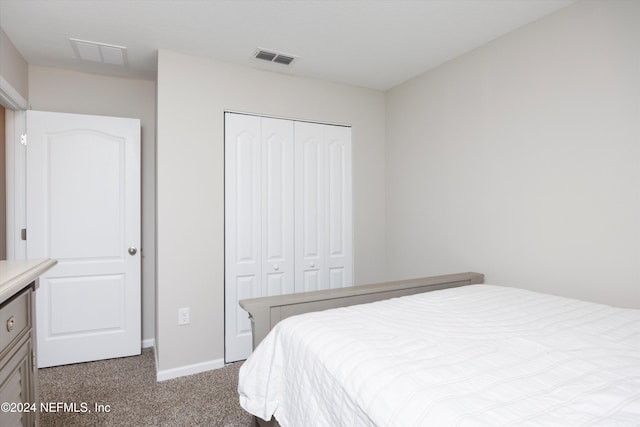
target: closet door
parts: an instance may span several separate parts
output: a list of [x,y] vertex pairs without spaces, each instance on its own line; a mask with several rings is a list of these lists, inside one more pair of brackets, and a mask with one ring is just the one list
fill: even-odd
[[237,303],[242,299],[348,286],[352,285],[351,128],[231,113],[225,113],[225,362],[245,359],[252,351],[251,324],[247,314]]
[[352,185],[351,162],[351,128],[339,126],[325,126],[325,139],[327,155],[326,199],[327,225],[326,238],[327,272],[328,288],[337,288],[353,285],[352,237]]
[[326,288],[326,255],[325,234],[326,222],[325,205],[326,155],[323,125],[313,123],[299,122],[295,124],[295,154],[296,158],[295,177],[295,245],[296,249],[295,264],[296,271],[295,292],[301,292],[317,290]]
[[237,304],[240,299],[294,293],[294,280],[293,129],[293,121],[238,114],[225,113],[225,361],[229,362],[244,359],[252,352],[251,325],[247,313]]
[[353,285],[352,258],[351,151],[351,129],[347,127],[301,122],[295,122],[295,203],[296,207],[295,230],[296,271],[295,292],[300,292],[348,286]]
[[294,172],[293,161],[293,122],[289,120],[262,118],[261,146],[262,150],[262,258],[263,261],[261,296],[269,296],[294,293],[294,189],[293,176]]
[[261,232],[262,217],[261,212],[261,123],[258,117],[230,114],[225,114],[225,361],[229,362],[246,358],[252,349],[251,326],[247,313],[239,307],[238,300],[261,296],[262,253]]

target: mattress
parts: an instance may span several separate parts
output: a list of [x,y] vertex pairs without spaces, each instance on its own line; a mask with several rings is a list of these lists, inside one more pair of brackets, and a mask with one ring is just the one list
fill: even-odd
[[282,426],[534,426],[636,426],[640,425],[640,310],[618,308],[518,289],[491,285],[472,285],[291,317],[279,322],[241,367],[238,389],[241,407],[266,421],[274,415]]

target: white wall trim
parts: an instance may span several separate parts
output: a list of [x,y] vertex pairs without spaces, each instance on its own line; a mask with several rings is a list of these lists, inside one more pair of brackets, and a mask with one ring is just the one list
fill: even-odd
[[6,177],[7,181],[6,196],[6,208],[7,212],[6,221],[7,259],[12,260],[26,259],[26,242],[21,239],[20,229],[26,228],[26,147],[20,143],[20,135],[26,132],[26,112],[22,110],[6,110]]
[[155,348],[155,339],[153,338],[149,339],[143,339],[141,343],[141,347],[144,348]]
[[13,110],[24,110],[28,109],[29,105],[27,101],[20,94],[4,77],[0,76],[0,103],[7,108]]
[[21,134],[26,132],[26,116],[25,112],[29,107],[29,103],[20,94],[4,77],[0,76],[0,102],[7,110],[5,114],[6,120],[5,129],[6,145],[6,157],[5,161],[7,185],[6,202],[7,215],[6,220],[7,259],[26,259],[26,242],[21,240],[19,230],[26,227],[26,196],[25,192],[26,166],[26,148],[18,142]]
[[157,355],[156,358],[157,381],[163,381],[176,378],[208,371],[212,370],[219,369],[225,366],[224,359],[218,359],[200,363],[164,370],[157,370]]
[[251,116],[255,116],[265,118],[270,118],[277,119],[294,121],[298,122],[313,123],[325,125],[339,126],[344,127],[348,127],[352,128],[353,126],[350,124],[334,122],[311,120],[285,116],[280,116],[272,115],[261,113],[242,111],[237,110],[225,109],[224,113],[238,114]]

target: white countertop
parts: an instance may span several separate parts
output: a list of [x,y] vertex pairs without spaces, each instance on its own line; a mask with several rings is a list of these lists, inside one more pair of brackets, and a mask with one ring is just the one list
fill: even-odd
[[0,303],[5,301],[22,289],[56,264],[57,260],[47,259],[38,259],[36,260],[10,260],[0,261]]

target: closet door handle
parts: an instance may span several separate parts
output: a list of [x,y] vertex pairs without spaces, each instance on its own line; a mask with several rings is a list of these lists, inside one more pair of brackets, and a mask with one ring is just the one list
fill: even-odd
[[274,264],[273,267],[273,269],[277,271],[279,270],[279,266],[276,264]]

